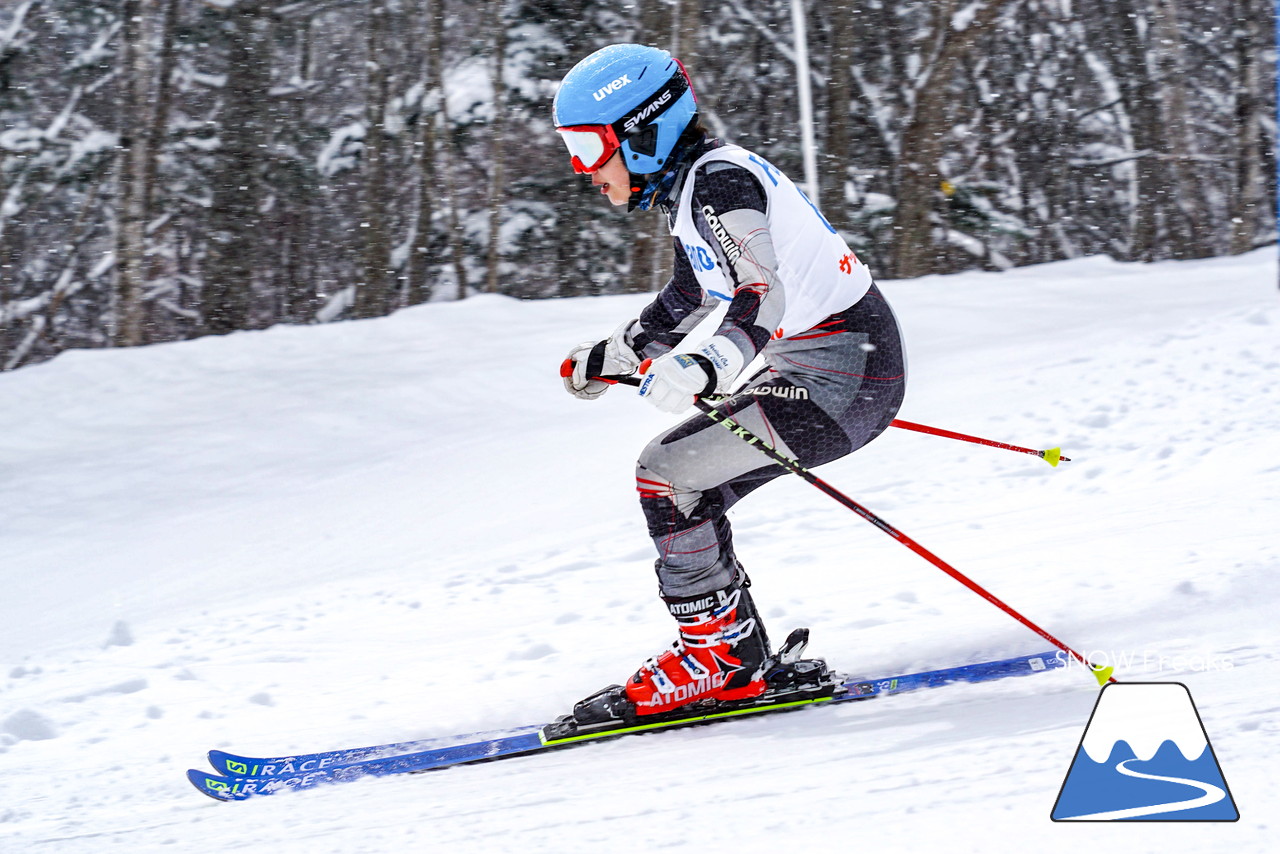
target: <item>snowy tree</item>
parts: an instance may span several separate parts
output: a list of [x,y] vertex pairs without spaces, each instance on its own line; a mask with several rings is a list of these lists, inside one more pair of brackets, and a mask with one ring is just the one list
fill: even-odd
[[[703,121],[714,134],[757,151],[795,177],[803,173],[790,5],[762,0],[662,0],[625,6],[592,0],[18,0],[0,9],[0,370],[50,358],[66,348],[134,345],[265,326],[379,316],[423,301],[461,298],[480,290],[530,299],[655,290],[671,275],[671,241],[661,217],[613,210],[571,169],[549,117],[558,81],[581,58],[610,42],[635,41],[670,49],[685,61],[698,93]],[[1271,5],[1263,0],[806,0],[822,209],[878,277],[1009,267],[1097,253],[1138,261],[1243,252],[1274,239],[1275,139]]]

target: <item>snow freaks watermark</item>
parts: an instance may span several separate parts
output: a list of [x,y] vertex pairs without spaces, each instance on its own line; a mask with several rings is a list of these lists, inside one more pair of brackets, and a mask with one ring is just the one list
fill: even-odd
[[1156,821],[1231,822],[1239,820],[1239,813],[1188,688],[1180,682],[1130,682],[1108,683],[1102,689],[1051,814],[1052,821]]
[[[1171,654],[1153,650],[1098,650],[1080,651],[1084,659],[1100,668],[1113,667],[1117,674],[1125,673],[1130,679],[1139,674],[1179,674],[1227,671],[1235,667],[1231,657],[1219,653],[1191,654]],[[1078,667],[1088,670],[1088,666],[1064,652],[1058,652],[1056,657],[1064,668]]]

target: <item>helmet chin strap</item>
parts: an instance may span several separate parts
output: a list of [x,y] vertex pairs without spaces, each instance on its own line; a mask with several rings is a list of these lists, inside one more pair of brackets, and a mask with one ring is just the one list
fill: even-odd
[[685,163],[688,154],[703,136],[695,131],[696,121],[690,123],[679,139],[668,162],[668,167],[661,172],[645,175],[628,172],[632,192],[628,201],[628,212],[638,209],[647,210],[665,201]]
[[635,173],[628,172],[631,191],[628,201],[628,214],[636,209],[647,210],[651,206],[651,202],[645,202],[644,199],[648,192],[648,176]]

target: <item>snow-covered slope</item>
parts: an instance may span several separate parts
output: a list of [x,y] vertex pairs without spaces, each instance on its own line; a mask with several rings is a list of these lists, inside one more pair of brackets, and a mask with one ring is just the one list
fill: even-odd
[[[628,672],[674,637],[655,593],[651,551],[631,485],[634,454],[671,420],[619,388],[592,405],[565,396],[555,369],[572,344],[606,334],[645,303],[642,296],[525,303],[493,297],[416,308],[382,320],[264,331],[126,351],[71,352],[0,380],[0,851],[199,851],[241,844],[278,852],[800,850],[828,845],[882,851],[1273,850],[1277,839],[1277,608],[1280,604],[1280,316],[1273,250],[1236,258],[1140,266],[1093,258],[1007,272],[885,283],[908,338],[911,382],[902,418],[1033,447],[1060,446],[1074,460],[1054,469],[1030,457],[895,430],[819,473],[1072,645],[1119,665],[1119,679],[1180,680],[1191,689],[1242,816],[1238,824],[1062,826],[1047,818],[1098,693],[1079,670],[613,742],[544,756],[225,805],[200,797],[182,776],[211,747],[276,754],[538,722]],[[813,650],[844,670],[875,675],[1037,651],[1046,643],[809,486],[789,478],[755,494],[732,513],[739,549],[774,637],[799,624],[813,628]]]

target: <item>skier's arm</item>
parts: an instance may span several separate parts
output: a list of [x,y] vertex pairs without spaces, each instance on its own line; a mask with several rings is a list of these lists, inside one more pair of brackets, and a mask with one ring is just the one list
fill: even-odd
[[[781,321],[785,305],[784,289],[778,280],[776,254],[766,217],[768,196],[756,178],[746,168],[715,160],[699,168],[691,203],[694,225],[714,251],[733,297],[717,333],[738,351],[728,359],[740,369],[764,347]],[[665,353],[678,344],[719,302],[700,287],[681,242],[676,241],[676,273],[652,305],[641,315],[639,327],[644,332],[635,335],[637,349],[652,357]]]
[[567,392],[582,399],[595,399],[608,389],[608,385],[591,377],[631,374],[644,358],[656,358],[668,352],[708,315],[719,300],[704,293],[698,283],[687,256],[677,238],[675,271],[672,278],[656,298],[641,314],[639,319],[627,321],[617,328],[611,337],[598,342],[585,342],[572,350],[564,363],[568,366],[562,374]]
[[752,359],[765,346],[781,322],[785,300],[777,275],[777,257],[767,219],[768,194],[750,171],[730,163],[713,161],[699,168],[694,178],[690,212],[700,235],[714,251],[732,297],[725,316],[715,335],[696,346],[688,355],[667,356],[652,363],[639,393],[663,410],[677,412],[691,404],[693,397],[705,396],[714,391],[725,392]]
[[731,358],[739,371],[763,348],[780,324],[785,306],[784,288],[777,275],[777,257],[767,219],[767,195],[758,180],[748,170],[730,163],[712,161],[699,169],[693,195],[693,220],[701,235],[714,250],[733,296],[716,336],[723,338],[739,352],[741,361]]
[[698,170],[692,195],[692,221],[705,241],[714,249],[720,268],[733,295],[718,332],[686,354],[668,355],[649,364],[639,394],[664,411],[679,412],[690,405],[695,398],[726,391],[754,356],[764,347],[781,321],[785,304],[783,289],[777,277],[777,257],[767,219],[767,194],[751,172],[733,164],[713,161]]
[[652,359],[670,351],[712,311],[719,300],[703,291],[699,284],[681,241],[677,237],[674,241],[675,261],[673,276],[651,304],[643,310],[638,320],[630,330],[635,349]]

